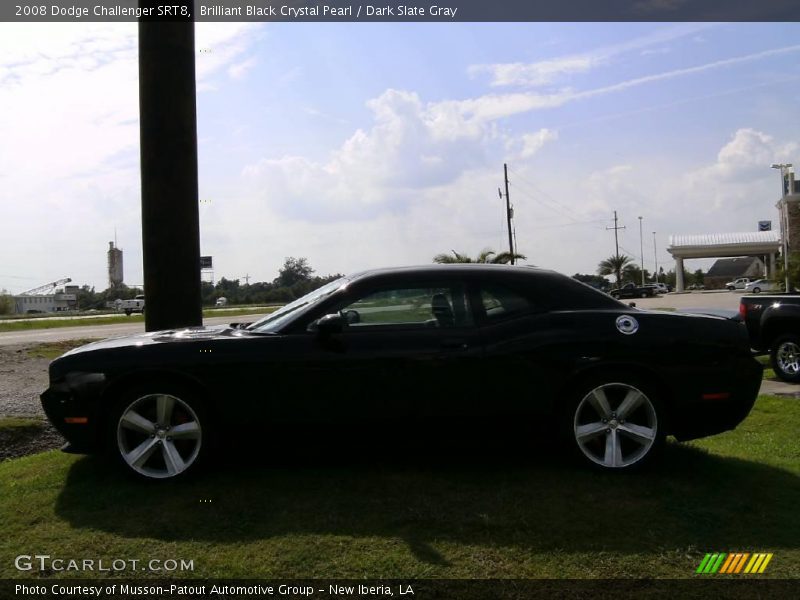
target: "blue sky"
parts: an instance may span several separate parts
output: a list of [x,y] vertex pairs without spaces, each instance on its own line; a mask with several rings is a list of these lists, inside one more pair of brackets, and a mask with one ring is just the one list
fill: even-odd
[[[267,23],[261,24],[200,24],[197,29],[198,107],[202,252],[215,256],[215,277],[273,279],[286,256],[305,256],[319,273],[350,272],[368,267],[429,262],[434,254],[454,249],[474,255],[484,247],[505,248],[503,208],[497,194],[504,161],[509,164],[519,249],[535,264],[568,273],[595,271],[598,261],[613,253],[613,235],[606,230],[615,209],[624,225],[621,246],[639,261],[638,215],[644,218],[646,268],[653,268],[652,231],[656,231],[660,265],[670,265],[665,248],[669,234],[752,231],[760,219],[777,220],[774,207],[781,184],[771,162],[800,162],[800,27],[796,24],[468,24]],[[0,224],[0,287],[16,292],[63,276],[104,289],[106,249],[115,231],[125,254],[126,283],[141,283],[136,52],[134,24],[0,24],[0,169],[0,197],[6,217]],[[708,261],[689,261],[688,268],[708,267]]]

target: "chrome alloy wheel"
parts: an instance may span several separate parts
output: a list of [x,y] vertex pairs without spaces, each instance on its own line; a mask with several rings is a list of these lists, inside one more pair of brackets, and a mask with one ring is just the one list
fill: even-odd
[[123,412],[117,424],[117,445],[122,458],[135,472],[146,477],[163,479],[177,476],[191,467],[198,457],[202,441],[202,430],[199,419],[193,409],[184,401],[177,397],[166,394],[149,394],[134,400]]
[[601,466],[614,469],[628,467],[645,457],[656,442],[658,433],[658,420],[654,403],[643,392],[629,384],[621,383],[607,383],[595,388],[585,395],[578,405],[575,413],[573,427],[574,436],[579,448],[588,459]]
[[800,348],[795,342],[787,341],[779,345],[776,355],[778,366],[784,373],[790,376],[796,376],[800,371]]

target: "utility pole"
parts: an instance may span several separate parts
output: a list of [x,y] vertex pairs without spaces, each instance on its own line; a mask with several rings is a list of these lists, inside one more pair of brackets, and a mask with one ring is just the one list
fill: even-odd
[[789,249],[788,244],[788,226],[787,205],[784,197],[794,191],[786,187],[787,172],[793,165],[789,163],[783,163],[781,164],[772,164],[771,168],[776,169],[780,169],[781,177],[781,199],[778,205],[780,209],[781,224],[782,250],[784,266],[785,284],[785,292],[790,293],[790,286],[788,253]]
[[[511,264],[515,265],[515,253],[512,232],[512,226],[513,210],[511,207],[509,195],[509,191],[508,168],[506,163],[504,163],[505,201],[506,199],[506,211],[508,231],[509,249],[511,256]],[[498,190],[501,198],[503,197],[503,193]]]
[[606,230],[614,230],[615,236],[615,257],[619,258],[618,230],[627,228],[624,226],[618,226],[618,222],[617,211],[614,211],[614,227],[606,227]]
[[[615,258],[618,262],[620,255],[619,255],[618,232],[619,229],[625,229],[625,226],[618,226],[618,221],[617,212],[615,209],[614,214],[614,227],[606,227],[606,231],[607,230],[613,229],[615,236]],[[621,270],[622,269],[618,268],[616,273],[617,283],[619,286],[621,278]]]
[[658,265],[657,260],[656,237],[656,233],[657,232],[653,231],[653,242],[654,250],[655,272],[655,281],[656,285],[659,281],[658,280]]
[[248,275],[250,274],[247,274],[243,277],[246,281],[246,285],[249,285],[249,280],[251,276]]
[[643,217],[639,215],[640,231],[640,244],[641,270],[641,274],[642,288],[645,284],[644,267],[643,242],[642,229],[642,221]]

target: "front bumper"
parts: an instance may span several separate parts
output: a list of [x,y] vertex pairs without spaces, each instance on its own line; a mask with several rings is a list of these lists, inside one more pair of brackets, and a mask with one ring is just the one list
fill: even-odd
[[[54,427],[66,438],[73,452],[86,453],[96,452],[100,448],[102,439],[102,425],[100,416],[98,399],[105,380],[100,374],[80,374],[84,377],[73,377],[52,384],[40,397],[45,414]],[[96,377],[85,377],[91,375]]]

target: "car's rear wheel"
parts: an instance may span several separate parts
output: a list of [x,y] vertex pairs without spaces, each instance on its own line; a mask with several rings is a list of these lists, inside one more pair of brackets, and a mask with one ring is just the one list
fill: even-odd
[[757,287],[754,287],[752,291],[757,294],[761,292],[761,288]]
[[171,389],[154,387],[145,391],[136,392],[123,399],[111,419],[112,438],[115,455],[132,474],[148,479],[175,479],[196,471],[202,462],[208,446],[209,434],[209,425],[203,405],[199,400],[184,392]]
[[622,470],[640,466],[650,461],[660,451],[664,441],[663,411],[654,393],[646,390],[645,386],[637,382],[606,380],[582,388],[576,396],[570,415],[570,424],[572,442],[577,455],[590,465],[606,470]]
[[642,298],[644,298],[648,297],[649,294],[646,292],[642,292],[641,295]]
[[793,334],[787,334],[776,339],[771,348],[771,360],[772,366],[777,376],[785,381],[792,383],[800,383],[800,336]]

